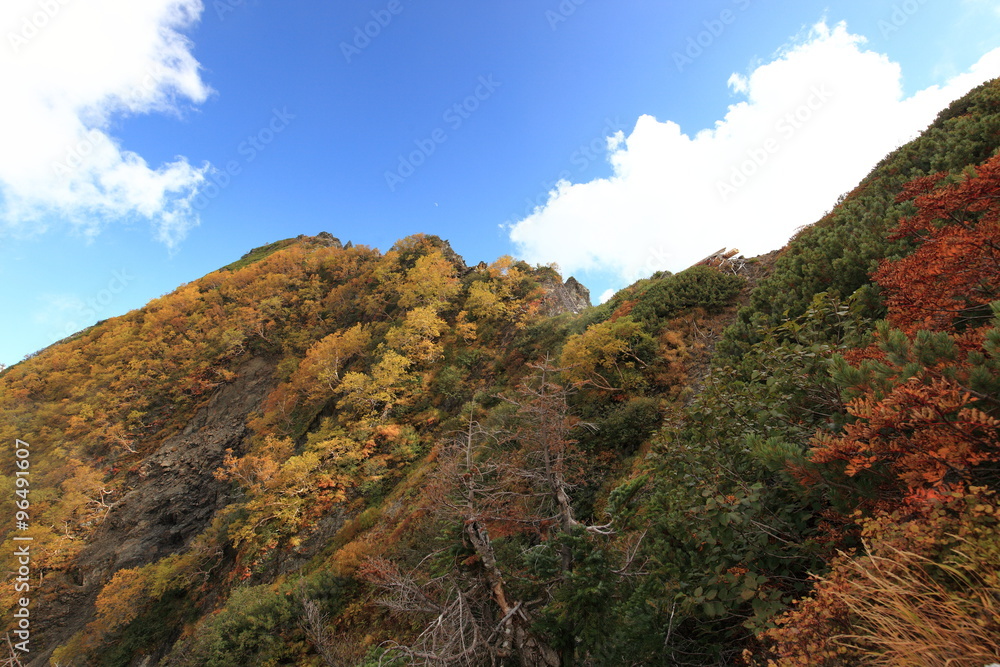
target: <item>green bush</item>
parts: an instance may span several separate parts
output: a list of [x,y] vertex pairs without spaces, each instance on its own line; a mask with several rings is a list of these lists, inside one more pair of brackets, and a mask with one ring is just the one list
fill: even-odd
[[[716,312],[726,306],[738,294],[744,283],[744,278],[706,266],[694,266],[680,273],[649,281],[639,287],[635,296],[637,300],[631,311],[633,318],[644,323],[650,331],[658,330],[664,322],[692,308],[701,308],[710,312]],[[625,299],[634,298],[626,294]]]
[[247,586],[234,590],[224,608],[204,625],[195,643],[183,664],[204,667],[242,667],[246,665],[260,665],[290,657],[289,652],[290,637],[284,636],[286,628],[295,628],[293,598],[276,592],[267,586]]
[[614,407],[595,423],[596,429],[591,435],[581,438],[581,445],[586,448],[595,447],[606,450],[613,450],[625,455],[633,454],[653,433],[660,423],[659,399],[651,397],[638,397]]

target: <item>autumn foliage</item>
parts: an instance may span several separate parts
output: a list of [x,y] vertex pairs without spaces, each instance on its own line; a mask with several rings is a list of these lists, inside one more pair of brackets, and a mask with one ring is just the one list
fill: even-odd
[[849,373],[857,395],[847,407],[854,420],[838,435],[821,434],[814,443],[812,462],[822,465],[841,462],[846,476],[875,475],[881,488],[898,488],[883,500],[921,500],[975,481],[977,469],[1000,459],[998,404],[990,392],[996,372],[996,322],[990,306],[1000,290],[1000,154],[951,184],[939,176],[917,180],[903,196],[915,196],[916,213],[902,221],[895,233],[918,246],[910,256],[883,263],[873,278],[884,290],[890,324],[899,330],[879,329],[879,346],[865,353],[859,372]]
[[988,664],[1000,654],[1000,563],[997,559],[997,512],[994,494],[978,487],[968,494],[948,493],[935,506],[922,509],[917,517],[893,513],[868,521],[863,532],[864,546],[857,554],[841,554],[833,560],[831,573],[818,579],[812,597],[800,601],[766,634],[773,642],[772,665],[779,667],[837,667],[851,665],[901,665]]
[[889,323],[909,334],[922,330],[936,331],[977,329],[991,323],[990,303],[1000,298],[1000,154],[953,179],[942,174],[919,179],[910,185],[901,197],[914,199],[916,213],[904,219],[894,233],[895,237],[907,240],[917,246],[913,253],[895,261],[885,261],[872,277],[885,290]]
[[[996,301],[1000,293],[1000,159],[1000,154],[956,176],[939,174],[914,180],[900,197],[913,200],[914,213],[902,220],[893,234],[915,247],[906,257],[884,261],[872,277],[884,292],[888,324],[878,327],[875,344],[852,355],[856,368],[841,362],[837,373],[851,399],[846,408],[850,419],[838,433],[822,432],[812,440],[810,464],[832,479],[840,474],[856,487],[857,520],[864,526],[865,550],[842,555],[833,561],[831,574],[817,582],[814,593],[783,619],[771,633],[779,665],[911,664],[986,664],[998,658],[998,621],[994,502],[1000,447],[1000,404],[998,400],[1000,316]],[[817,481],[805,473],[802,481]]]
[[[418,233],[384,251],[341,243],[328,234],[277,241],[125,315],[94,325],[0,373],[0,441],[31,441],[31,526],[19,533],[10,515],[2,521],[0,606],[15,606],[13,536],[32,537],[33,642],[55,649],[53,663],[195,667],[247,664],[371,667],[406,664],[637,665],[983,665],[998,661],[1000,573],[996,495],[1000,480],[1000,91],[998,80],[955,102],[919,139],[891,154],[822,220],[800,230],[784,250],[722,266],[652,274],[583,312],[559,312],[583,295],[552,266],[533,266],[508,256],[468,266],[443,239]],[[4,467],[0,489],[12,498],[17,479]]]

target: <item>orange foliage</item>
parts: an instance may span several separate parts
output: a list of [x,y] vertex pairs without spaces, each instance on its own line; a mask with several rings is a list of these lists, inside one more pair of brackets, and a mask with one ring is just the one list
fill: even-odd
[[148,595],[150,583],[143,568],[120,569],[103,588],[95,604],[100,630],[108,632],[127,624],[136,618],[143,608],[142,604]]
[[235,457],[231,448],[226,450],[222,466],[213,473],[216,479],[223,481],[234,481],[247,490],[258,492],[269,487],[276,478],[281,465],[290,457],[294,450],[293,443],[289,439],[280,440],[271,436],[266,437],[264,447],[268,450],[260,454],[251,454],[241,457]]
[[937,379],[927,383],[918,377],[896,386],[884,399],[877,400],[869,394],[851,402],[847,410],[858,420],[845,426],[843,435],[820,434],[815,438],[812,461],[821,465],[838,461],[844,463],[846,475],[853,476],[867,470],[879,476],[897,478],[905,488],[906,495],[913,498],[929,489],[949,486],[968,481],[970,468],[1000,458],[1000,439],[997,432],[1000,421],[973,407],[971,396],[947,380]]
[[795,603],[791,610],[777,620],[777,627],[763,634],[772,644],[771,667],[845,667],[857,665],[983,665],[995,660],[1000,651],[1000,567],[996,557],[998,512],[993,494],[977,487],[970,495],[950,494],[916,512],[885,514],[865,523],[866,549],[858,555],[842,554],[834,560],[831,574],[818,580],[812,595]]
[[989,322],[990,314],[981,309],[1000,296],[1000,153],[977,167],[974,174],[968,174],[958,182],[931,188],[943,175],[919,179],[910,185],[904,196],[916,195],[917,213],[903,220],[894,234],[896,238],[908,238],[920,244],[914,253],[899,260],[884,262],[873,277],[885,290],[890,324],[911,334],[920,329],[939,331],[980,326]]
[[[941,351],[939,360],[921,356],[919,366],[891,362],[897,369],[879,389],[865,384],[855,388],[865,392],[849,404],[848,412],[857,419],[837,436],[821,433],[813,440],[812,461],[819,464],[842,462],[846,475],[876,475],[884,500],[925,502],[945,490],[969,482],[973,468],[1000,459],[999,421],[990,413],[983,396],[967,390],[969,375],[989,373],[985,368],[973,368],[973,358],[981,358],[984,335],[994,317],[989,304],[1000,296],[1000,154],[951,183],[941,174],[914,180],[900,198],[915,198],[916,213],[900,222],[895,238],[908,238],[919,245],[913,253],[901,259],[884,262],[872,276],[883,289],[890,323],[914,341],[930,341],[922,331],[941,332],[962,355]],[[850,353],[848,360],[872,371],[890,360],[891,339]]]
[[381,552],[372,541],[370,536],[366,535],[347,544],[336,552],[333,558],[333,568],[338,576],[352,576],[364,564],[368,563],[373,556]]

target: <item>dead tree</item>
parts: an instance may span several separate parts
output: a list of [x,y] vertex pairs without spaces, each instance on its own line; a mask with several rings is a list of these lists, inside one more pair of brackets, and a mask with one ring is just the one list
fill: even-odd
[[426,579],[416,570],[405,573],[387,559],[369,559],[361,574],[385,592],[380,604],[402,614],[424,614],[429,620],[422,633],[409,644],[387,643],[388,657],[402,657],[414,665],[485,665],[515,660],[524,667],[564,667],[574,663],[573,648],[558,651],[534,630],[537,610],[551,601],[551,592],[573,568],[573,554],[568,542],[558,547],[562,575],[539,587],[535,599],[519,599],[509,584],[513,566],[500,562],[495,543],[498,535],[528,535],[535,541],[553,540],[560,534],[586,533],[607,536],[613,534],[610,525],[589,526],[576,519],[572,505],[570,471],[573,447],[572,430],[582,424],[569,414],[567,399],[570,392],[556,382],[560,370],[545,361],[508,401],[517,407],[513,428],[506,432],[486,430],[471,416],[466,429],[439,451],[439,469],[427,492],[439,519],[461,525],[463,544],[474,554],[444,576]]
[[533,621],[528,604],[512,597],[495,550],[491,527],[515,532],[533,527],[537,522],[520,514],[524,494],[515,487],[519,482],[509,462],[492,451],[490,445],[497,445],[497,436],[486,431],[471,417],[467,430],[443,448],[439,456],[440,467],[429,492],[440,519],[461,523],[464,544],[473,552],[472,569],[455,567],[448,575],[421,582],[418,574],[401,572],[395,564],[385,559],[369,559],[361,575],[387,593],[379,604],[400,613],[425,615],[431,619],[421,634],[410,644],[388,643],[387,656],[404,658],[412,665],[474,665],[495,664],[513,657],[526,667],[558,667],[559,655],[531,631]]
[[329,616],[322,612],[318,603],[314,600],[308,598],[304,591],[300,590],[299,599],[302,609],[302,614],[299,620],[299,626],[306,636],[309,642],[319,655],[327,667],[340,667],[346,663],[338,658],[336,643],[328,628]]
[[23,664],[20,659],[20,653],[15,648],[9,634],[8,633],[5,637],[7,657],[0,659],[0,666],[5,667],[23,667]]

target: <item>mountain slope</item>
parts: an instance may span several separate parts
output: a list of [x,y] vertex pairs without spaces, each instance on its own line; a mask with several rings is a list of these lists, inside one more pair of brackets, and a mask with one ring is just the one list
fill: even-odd
[[[93,665],[658,664],[817,664],[862,664],[891,652],[872,619],[852,616],[841,589],[869,596],[850,554],[864,543],[895,566],[911,574],[921,561],[955,569],[956,547],[942,535],[959,535],[978,549],[960,563],[975,579],[941,584],[964,605],[995,584],[989,528],[996,479],[1000,336],[988,305],[998,298],[996,153],[1000,142],[1000,82],[991,82],[948,108],[924,135],[887,158],[822,220],[804,230],[777,255],[643,279],[596,308],[577,281],[507,258],[470,267],[440,238],[416,234],[385,252],[342,244],[329,234],[278,241],[122,317],[103,322],[1,373],[0,430],[5,443],[30,442],[28,528],[5,522],[4,571],[17,572],[15,537],[31,537],[31,664]],[[851,631],[862,637],[849,651],[822,644]],[[929,298],[955,316],[928,318],[916,313]],[[13,579],[2,590],[5,609],[19,608]],[[841,587],[815,587],[810,575],[824,571]],[[3,484],[15,498],[16,470],[4,468]],[[941,427],[962,432],[961,448],[942,436]],[[908,446],[938,453],[923,458],[906,454]],[[920,420],[930,409],[947,426]],[[800,597],[804,611],[781,616]]]

